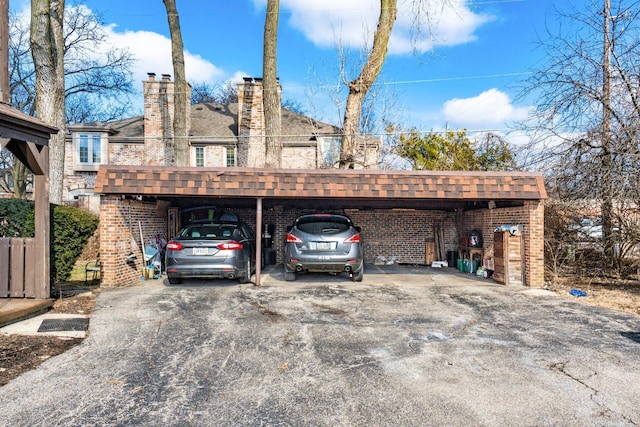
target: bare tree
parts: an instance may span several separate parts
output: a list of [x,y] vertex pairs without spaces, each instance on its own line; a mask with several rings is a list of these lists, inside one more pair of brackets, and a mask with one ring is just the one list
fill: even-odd
[[[526,83],[523,92],[538,94],[533,122],[543,136],[553,135],[554,143],[534,146],[538,161],[555,165],[553,172],[548,174],[549,193],[562,199],[596,202],[602,219],[605,253],[610,265],[616,263],[614,250],[615,230],[621,222],[622,217],[618,206],[639,194],[640,176],[637,167],[640,160],[640,147],[638,139],[640,120],[639,80],[640,70],[640,7],[640,2],[629,0],[603,0],[599,5],[593,1],[591,8],[558,12],[562,25],[557,32],[548,31],[539,46],[547,55],[548,60]],[[636,207],[640,200],[635,198]]]
[[31,29],[30,36],[31,50],[36,73],[35,108],[37,117],[44,122],[59,129],[58,133],[52,135],[49,141],[50,153],[50,202],[58,204],[62,203],[65,149],[65,135],[66,125],[64,103],[65,99],[64,64],[64,36],[63,32],[64,12],[64,0],[31,0]]
[[173,135],[175,151],[175,161],[178,166],[184,166],[188,165],[188,132],[186,119],[189,100],[187,96],[184,57],[184,48],[182,38],[178,13],[175,0],[163,0],[166,8],[172,43],[172,58],[175,82],[174,85],[174,104]]
[[[127,50],[114,48],[110,49],[103,55],[96,55],[96,50],[106,39],[103,23],[99,15],[82,6],[65,7],[64,33],[65,47],[65,109],[67,123],[116,120],[126,116],[133,108],[129,97],[134,93],[130,69],[133,59]],[[9,64],[11,99],[12,106],[30,115],[35,115],[35,71],[29,38],[29,22],[11,14],[9,21],[10,38],[9,51]],[[3,151],[0,163],[2,168],[11,171],[3,175],[0,185],[7,192],[13,192],[14,196],[20,198],[25,197],[31,178],[27,169],[7,151]]]
[[374,34],[373,45],[359,76],[348,84],[349,92],[346,103],[343,125],[343,139],[340,154],[339,167],[343,169],[353,169],[355,164],[355,155],[358,147],[362,112],[362,105],[371,86],[375,81],[380,72],[385,60],[391,33],[397,14],[397,0],[381,0],[381,10],[376,30]]
[[268,0],[266,14],[264,30],[263,73],[263,104],[265,124],[265,145],[266,153],[265,160],[265,166],[271,168],[279,168],[281,165],[281,158],[282,148],[281,139],[280,98],[278,92],[277,69],[277,36],[279,12],[279,0]]
[[191,104],[206,103],[214,103],[223,104],[238,103],[238,90],[237,85],[230,81],[228,81],[222,84],[214,86],[203,82],[197,83],[192,85],[192,91]]

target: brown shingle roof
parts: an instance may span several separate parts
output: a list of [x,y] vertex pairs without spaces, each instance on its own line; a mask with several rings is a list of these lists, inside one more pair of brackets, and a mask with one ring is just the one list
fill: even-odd
[[[199,137],[205,140],[232,140],[238,136],[238,103],[225,104],[203,103],[191,106],[191,131],[192,141],[197,142]],[[340,129],[331,125],[314,120],[286,109],[282,108],[281,124],[282,132],[281,138],[283,142],[303,142],[312,140],[317,134],[340,135]]]
[[240,198],[270,197],[275,198],[325,198],[372,199],[393,198],[397,199],[466,200],[537,200],[546,198],[546,192],[541,174],[518,172],[453,172],[382,170],[326,170],[223,168],[178,168],[139,166],[110,166],[100,167],[95,187],[95,193],[110,194],[168,196],[202,196]]
[[[234,142],[238,136],[238,103],[232,103],[228,104],[203,103],[190,106],[191,116],[191,123],[190,134],[192,142]],[[315,139],[315,135],[339,135],[341,131],[336,127],[310,118],[282,108],[282,142],[307,142]],[[130,118],[104,123],[95,122],[73,125],[67,128],[71,131],[94,131],[98,130],[109,131],[114,135],[109,138],[113,142],[142,142],[144,137],[144,116],[137,116]]]

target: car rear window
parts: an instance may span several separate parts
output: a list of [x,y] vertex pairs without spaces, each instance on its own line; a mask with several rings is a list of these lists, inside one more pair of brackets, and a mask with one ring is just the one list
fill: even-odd
[[188,227],[184,229],[180,236],[184,238],[197,239],[220,239],[231,238],[237,230],[237,226],[232,224],[205,224],[201,225],[197,225]]
[[351,222],[347,218],[338,216],[310,216],[298,218],[296,227],[303,232],[313,234],[330,234],[343,232],[347,230],[351,227]]

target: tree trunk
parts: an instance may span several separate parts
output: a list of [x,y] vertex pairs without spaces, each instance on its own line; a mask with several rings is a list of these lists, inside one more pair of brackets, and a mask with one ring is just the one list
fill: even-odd
[[11,177],[13,184],[13,189],[14,197],[22,199],[26,198],[26,190],[28,179],[28,170],[24,164],[18,159],[12,155],[13,165],[11,172],[12,176]]
[[64,74],[64,45],[63,30],[64,0],[31,0],[31,22],[30,39],[32,55],[36,72],[36,116],[42,121],[59,129],[58,133],[52,135],[49,141],[50,155],[50,203],[61,204],[63,196],[63,188],[66,126],[65,113]]
[[277,168],[281,167],[281,155],[282,151],[281,136],[281,106],[280,97],[278,93],[277,70],[277,35],[279,12],[279,0],[268,0],[265,22],[264,35],[263,68],[263,103],[265,126],[265,166],[269,168]]
[[360,121],[362,110],[362,104],[371,86],[375,81],[385,60],[390,36],[397,14],[397,0],[381,0],[381,10],[376,31],[374,35],[373,46],[359,76],[348,84],[349,88],[349,94],[346,103],[343,126],[343,137],[340,154],[339,167],[343,169],[354,169],[360,136]]
[[187,111],[189,102],[186,84],[184,57],[184,48],[181,33],[180,23],[175,0],[163,0],[166,8],[172,44],[172,57],[174,76],[174,107],[173,130],[173,137],[175,153],[175,162],[177,166],[189,166],[188,146]]
[[601,166],[602,170],[601,185],[601,207],[602,225],[604,244],[604,254],[613,266],[615,261],[613,250],[613,236],[612,232],[613,226],[613,199],[611,145],[611,94],[610,71],[611,52],[610,23],[611,18],[610,11],[610,0],[604,0],[603,16],[604,20],[603,29],[603,68],[602,107],[603,111],[602,124],[602,147]]

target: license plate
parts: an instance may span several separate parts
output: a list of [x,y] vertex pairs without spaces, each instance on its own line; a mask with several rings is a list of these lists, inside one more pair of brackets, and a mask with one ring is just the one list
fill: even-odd
[[208,255],[208,248],[194,248],[193,251],[193,255]]
[[331,243],[329,242],[317,242],[316,245],[317,250],[331,250]]

